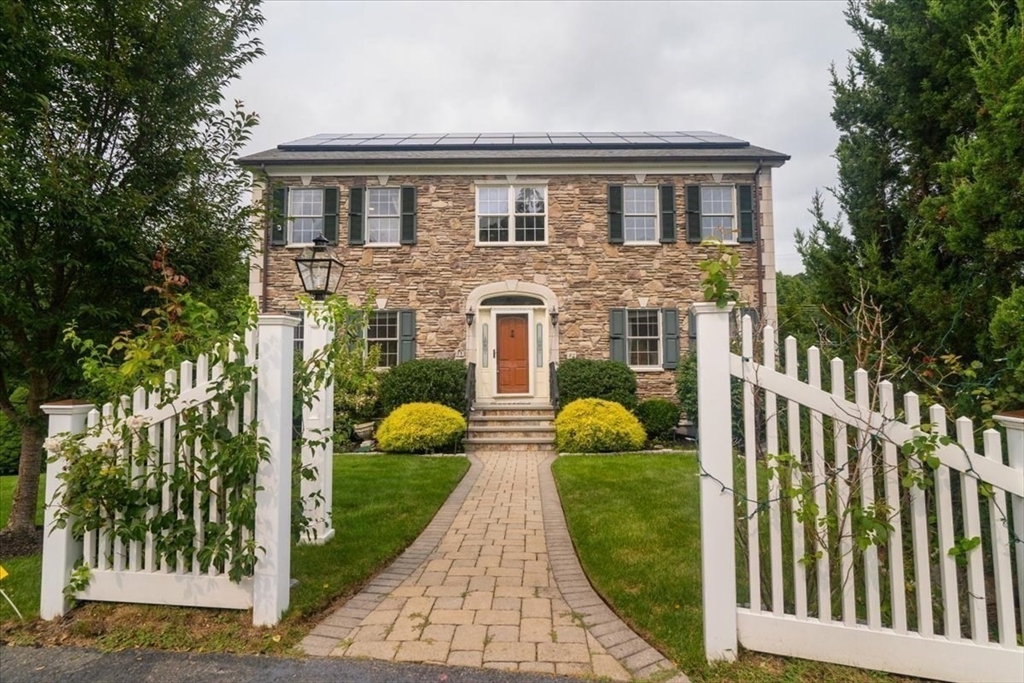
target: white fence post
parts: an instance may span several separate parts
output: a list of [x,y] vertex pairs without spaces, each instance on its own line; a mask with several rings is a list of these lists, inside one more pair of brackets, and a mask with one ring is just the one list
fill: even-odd
[[730,370],[729,322],[733,305],[722,308],[713,303],[698,303],[693,305],[697,329],[698,457],[702,469],[700,483],[702,573],[705,651],[708,661],[722,660],[733,661],[737,656],[737,647],[735,538]]
[[[82,541],[74,539],[71,528],[73,520],[69,519],[64,529],[54,528],[59,502],[55,501],[61,482],[58,476],[66,465],[66,461],[62,456],[47,464],[45,478],[45,512],[40,604],[40,617],[45,620],[57,619],[64,615],[70,606],[63,593],[75,564],[82,555]],[[85,430],[88,413],[96,407],[92,404],[69,400],[44,405],[40,408],[49,416],[48,437],[79,434]]]
[[[310,525],[299,543],[310,544],[322,544],[334,536],[330,515],[332,500],[333,435],[334,425],[333,398],[333,373],[313,397],[312,406],[303,406],[303,438],[306,442],[302,448],[302,466],[315,468],[316,478],[309,480],[303,478],[300,485],[304,514]],[[330,344],[336,332],[330,320],[318,320],[316,315],[305,315],[304,320],[304,333],[303,342],[304,356],[307,360]],[[308,445],[310,441],[323,443],[314,446]],[[315,306],[322,308],[322,303],[316,302]],[[314,500],[319,493],[320,501]]]
[[[1022,607],[1019,611],[1020,625],[1020,632],[1024,634],[1024,497],[1011,494],[1011,513],[1013,524],[1014,537],[1011,542],[1016,558],[1018,598]],[[1024,410],[997,415],[993,418],[1006,429],[1008,465],[1024,475]]]
[[258,436],[268,442],[269,459],[260,463],[257,475],[256,511],[255,541],[263,550],[257,557],[253,590],[253,623],[257,626],[271,626],[277,624],[289,604],[290,576],[291,478],[294,329],[300,323],[295,317],[282,315],[262,315],[259,320],[257,375],[257,404]]

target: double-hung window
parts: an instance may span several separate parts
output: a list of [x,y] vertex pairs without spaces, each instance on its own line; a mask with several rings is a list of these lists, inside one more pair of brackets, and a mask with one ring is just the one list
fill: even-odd
[[652,186],[648,187],[638,186],[626,186],[623,190],[624,199],[623,206],[623,217],[624,239],[626,243],[658,243],[657,218],[657,188]]
[[736,241],[735,226],[735,211],[734,190],[733,186],[702,186],[701,191],[701,230],[703,239],[715,239],[726,242]]
[[478,186],[477,191],[477,244],[488,244],[547,243],[546,207],[546,188],[542,186]]
[[288,242],[294,244],[307,244],[312,243],[314,238],[323,233],[324,229],[323,189],[292,189],[288,194],[288,210],[287,217],[289,235]]
[[399,315],[398,311],[377,310],[370,313],[367,329],[366,338],[368,349],[375,347],[379,349],[378,367],[393,367],[397,365],[399,360]]
[[398,245],[400,241],[400,229],[401,217],[399,188],[367,188],[366,193],[366,214],[367,243],[379,245]]
[[658,309],[627,309],[626,338],[627,342],[628,364],[632,367],[661,367],[661,345],[660,318]]

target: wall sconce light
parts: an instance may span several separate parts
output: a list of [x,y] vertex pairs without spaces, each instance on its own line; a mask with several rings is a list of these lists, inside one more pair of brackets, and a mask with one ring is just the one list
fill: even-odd
[[468,326],[472,326],[475,319],[475,312],[471,309],[465,313],[467,327]]
[[558,311],[552,311],[550,314],[550,318],[552,326],[558,326],[559,315]]

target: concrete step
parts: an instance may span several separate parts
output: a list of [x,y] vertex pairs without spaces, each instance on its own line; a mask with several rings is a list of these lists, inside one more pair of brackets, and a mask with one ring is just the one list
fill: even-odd
[[467,437],[462,441],[466,452],[471,453],[486,451],[540,451],[553,450],[555,441],[553,435],[544,438],[532,437],[500,438],[490,437]]
[[511,440],[522,438],[545,438],[554,439],[555,429],[551,426],[523,426],[519,425],[510,427],[482,427],[471,424],[468,430],[468,438],[479,438]]
[[555,416],[554,409],[549,405],[525,406],[498,405],[488,404],[486,405],[476,404],[471,412],[471,417],[524,417],[536,419],[546,419],[553,420]]

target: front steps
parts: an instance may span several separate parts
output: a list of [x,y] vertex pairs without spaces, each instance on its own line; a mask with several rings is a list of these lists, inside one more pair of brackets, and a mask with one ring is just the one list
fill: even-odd
[[467,435],[463,443],[467,453],[498,450],[503,451],[542,451],[553,450],[555,441],[554,419],[555,415],[553,407],[549,403],[525,404],[477,403],[471,412]]

